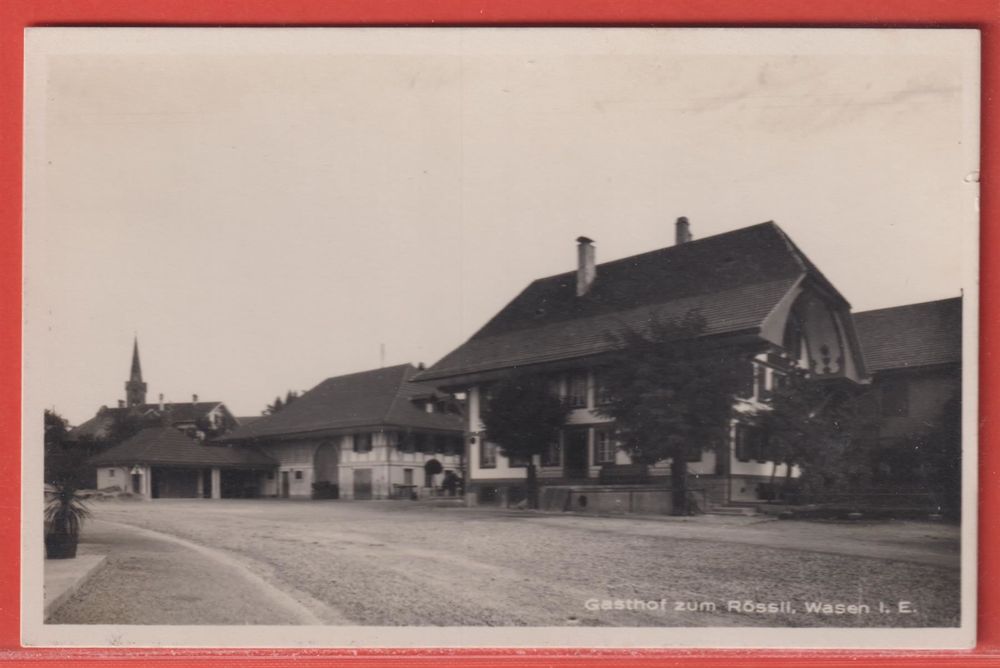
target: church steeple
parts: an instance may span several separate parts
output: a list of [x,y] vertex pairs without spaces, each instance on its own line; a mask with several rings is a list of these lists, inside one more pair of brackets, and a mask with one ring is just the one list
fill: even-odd
[[137,337],[135,337],[134,344],[130,375],[130,379],[125,383],[126,395],[126,402],[128,407],[144,404],[146,401],[147,384],[142,380],[142,376],[139,355]]

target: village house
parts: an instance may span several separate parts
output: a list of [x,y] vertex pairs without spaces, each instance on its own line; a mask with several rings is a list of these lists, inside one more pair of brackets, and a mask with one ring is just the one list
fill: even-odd
[[[928,465],[927,453],[921,453],[919,448],[942,449],[943,444],[936,442],[938,427],[948,410],[960,411],[962,379],[962,301],[960,297],[855,313],[854,319],[868,370],[871,374],[879,417],[874,438],[877,446],[874,476],[881,489],[899,498],[908,493],[924,495],[938,493],[940,489],[927,490],[927,482],[932,481],[932,487],[959,489],[958,466],[950,470],[955,480],[948,480],[948,472],[920,470]],[[952,434],[957,443],[961,433]]]
[[436,391],[432,386],[410,381],[417,371],[410,363],[326,379],[280,410],[222,436],[218,442],[240,446],[253,446],[278,462],[276,468],[265,479],[261,494],[286,498],[308,498],[312,496],[348,499],[412,498],[440,492],[446,476],[460,478],[463,468],[461,407],[449,396]]
[[[420,381],[467,397],[465,429],[468,497],[472,503],[509,503],[524,497],[526,462],[507,460],[496,445],[484,439],[479,415],[489,398],[490,384],[515,372],[535,372],[549,376],[555,392],[573,407],[559,441],[536,460],[545,506],[668,513],[670,500],[664,489],[670,462],[662,461],[640,476],[626,454],[616,446],[613,424],[597,412],[607,396],[595,367],[614,344],[608,334],[624,327],[638,328],[653,318],[670,320],[696,309],[706,321],[705,337],[746,352],[745,387],[734,408],[737,416],[754,413],[793,363],[808,369],[814,378],[853,385],[867,378],[848,302],[776,224],[768,222],[693,241],[688,220],[679,218],[675,227],[675,246],[597,265],[593,240],[578,238],[576,270],[534,281],[461,346],[415,377]],[[691,488],[707,503],[755,502],[764,498],[773,472],[782,477],[785,469],[769,460],[765,436],[751,422],[737,417],[731,422],[728,442],[706,448],[698,460],[690,462]]]
[[90,463],[97,468],[98,489],[116,487],[146,499],[175,498],[251,498],[260,496],[268,476],[272,476],[278,462],[251,446],[215,445],[174,426],[147,427],[131,437],[90,459]]

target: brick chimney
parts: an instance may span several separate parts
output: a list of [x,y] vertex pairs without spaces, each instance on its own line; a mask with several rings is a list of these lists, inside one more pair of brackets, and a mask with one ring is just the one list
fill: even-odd
[[164,410],[164,394],[160,393],[158,397],[159,401],[159,411],[162,413]]
[[677,218],[675,226],[675,245],[679,245],[691,241],[692,237],[690,230],[690,225],[688,219],[684,216]]
[[198,403],[198,396],[197,394],[193,394],[192,397],[192,403],[194,404]]
[[578,246],[578,264],[576,286],[576,295],[579,297],[588,293],[596,277],[595,252],[592,239],[584,236],[581,236],[576,239]]

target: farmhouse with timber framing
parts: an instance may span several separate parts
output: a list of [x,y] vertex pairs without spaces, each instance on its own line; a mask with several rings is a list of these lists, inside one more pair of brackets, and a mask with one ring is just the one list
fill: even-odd
[[418,370],[411,363],[329,378],[277,412],[266,416],[221,437],[218,441],[238,447],[253,446],[278,462],[276,468],[264,482],[262,495],[286,498],[308,498],[315,495],[331,498],[360,499],[411,498],[439,489],[448,472],[458,478],[462,469],[462,421],[458,404],[429,385],[410,382]]
[[[516,371],[546,374],[572,410],[558,442],[536,459],[545,507],[575,507],[576,503],[600,510],[668,512],[670,496],[663,491],[670,461],[660,462],[642,474],[643,485],[631,478],[636,469],[615,442],[613,425],[597,411],[606,396],[594,367],[614,345],[609,334],[625,326],[640,328],[652,318],[670,320],[697,309],[707,323],[704,336],[746,352],[745,385],[733,414],[752,413],[793,363],[809,369],[813,377],[849,384],[864,382],[867,374],[847,301],[775,223],[768,222],[693,241],[687,219],[677,220],[675,246],[600,264],[595,263],[594,241],[579,237],[577,270],[535,280],[466,342],[418,375],[415,379],[466,396],[467,489],[472,503],[508,503],[524,497],[526,463],[508,461],[494,444],[484,439],[479,415],[489,398],[490,384]],[[691,488],[708,503],[751,502],[760,500],[775,468],[767,456],[766,439],[750,421],[735,417],[730,426],[728,442],[706,449],[699,460],[690,462]]]

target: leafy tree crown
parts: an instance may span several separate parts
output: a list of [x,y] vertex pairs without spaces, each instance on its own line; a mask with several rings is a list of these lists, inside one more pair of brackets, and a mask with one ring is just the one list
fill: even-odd
[[622,446],[637,462],[651,464],[667,459],[683,458],[711,447],[726,435],[736,392],[740,386],[741,365],[745,365],[747,353],[725,346],[713,346],[705,340],[706,320],[696,311],[691,311],[679,319],[665,320],[651,316],[646,327],[625,327],[608,335],[614,345],[614,351],[597,370],[609,400],[598,411],[615,421],[617,436]]
[[481,414],[486,439],[499,445],[502,454],[509,458],[524,458],[543,453],[557,439],[570,410],[567,404],[553,394],[547,378],[542,375],[519,374],[496,383],[489,388],[489,400],[485,402]]

